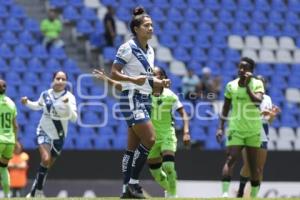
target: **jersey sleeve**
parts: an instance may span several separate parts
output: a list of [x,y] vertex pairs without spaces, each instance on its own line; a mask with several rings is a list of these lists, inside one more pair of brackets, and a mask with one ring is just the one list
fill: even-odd
[[126,44],[121,45],[118,50],[114,62],[115,63],[119,64],[123,66],[130,60],[132,54],[131,52],[131,48],[129,44],[128,43],[124,43]]
[[263,111],[267,111],[271,109],[272,109],[272,101],[270,97],[265,95],[262,97],[264,97],[263,100],[260,105],[260,109],[263,113]]
[[27,107],[33,110],[41,110],[43,107],[44,103],[43,96],[44,92],[42,92],[38,100],[33,102],[33,101],[28,100],[28,103],[26,105]]
[[174,101],[172,109],[173,109],[173,111],[177,110],[182,107],[183,107],[183,105],[179,99],[178,96],[173,93],[173,97]]
[[229,83],[227,83],[225,90],[224,95],[226,98],[231,99],[232,98],[231,89],[231,84]]
[[260,93],[265,93],[263,82],[260,80],[256,80],[253,88],[253,92],[255,93],[262,92]]

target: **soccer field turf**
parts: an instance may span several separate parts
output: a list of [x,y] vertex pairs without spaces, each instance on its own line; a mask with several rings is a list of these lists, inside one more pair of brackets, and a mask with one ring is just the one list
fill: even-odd
[[[117,197],[107,197],[89,198],[71,197],[67,197],[69,198],[43,198],[43,200],[51,199],[52,200],[92,200],[90,199],[97,200],[118,200],[121,198]],[[216,200],[225,199],[223,198],[176,198],[176,200],[182,200],[180,199],[189,200]],[[226,198],[226,200],[241,200],[241,198]],[[148,198],[146,199],[164,200],[167,198]],[[28,198],[14,198],[14,200],[28,200]],[[300,200],[300,198],[288,198],[290,200]],[[286,199],[286,198],[273,198],[271,199],[281,200]],[[269,198],[254,198],[258,200],[268,199]],[[30,198],[33,199],[40,199],[38,198]]]

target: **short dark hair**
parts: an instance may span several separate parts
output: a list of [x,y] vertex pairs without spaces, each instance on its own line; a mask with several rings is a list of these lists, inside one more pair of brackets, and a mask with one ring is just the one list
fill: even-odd
[[67,76],[66,72],[62,71],[63,70],[59,70],[55,72],[54,71],[52,78],[52,80],[54,80],[56,76],[59,72],[61,72],[65,74],[67,80],[68,80],[68,76]]
[[252,59],[248,57],[242,57],[240,61],[241,63],[243,61],[248,63],[252,70],[253,71],[255,67],[255,61]]
[[143,7],[137,7],[133,10],[132,14],[133,12],[132,18],[130,22],[130,29],[133,35],[136,36],[136,31],[135,33],[134,27],[138,27],[142,24],[145,17],[149,17],[150,19],[150,16],[148,15]]

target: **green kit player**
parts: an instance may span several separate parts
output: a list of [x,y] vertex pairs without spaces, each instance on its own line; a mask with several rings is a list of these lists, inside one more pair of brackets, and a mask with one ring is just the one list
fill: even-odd
[[[151,149],[148,156],[148,164],[152,175],[156,181],[164,188],[166,197],[177,197],[177,192],[176,187],[177,177],[175,167],[175,155],[177,143],[177,140],[173,123],[172,112],[175,111],[179,112],[184,122],[183,133],[183,141],[186,146],[190,142],[189,125],[188,117],[182,105],[177,96],[170,89],[158,87],[154,87],[152,96],[151,97],[151,120],[154,126],[156,136],[156,140],[154,145]],[[108,81],[108,83],[120,90],[122,90],[122,85],[118,82],[111,79],[102,72],[104,71],[94,70],[94,74],[97,78]],[[154,77],[161,80],[167,78],[165,71],[161,68],[155,67],[153,71]],[[123,194],[122,198],[131,198],[127,194]],[[132,162],[126,164],[127,168],[131,166]],[[132,149],[133,144],[131,143],[127,145]],[[135,134],[129,134],[131,138]],[[129,129],[129,133],[133,131]]]
[[234,166],[243,148],[245,148],[251,173],[251,197],[256,197],[260,186],[260,170],[258,166],[257,159],[258,151],[261,144],[260,134],[262,129],[262,124],[260,110],[259,106],[263,99],[264,89],[262,81],[251,76],[254,69],[255,63],[252,59],[245,57],[240,60],[238,68],[238,78],[228,83],[225,90],[225,100],[220,120],[220,124],[216,134],[217,140],[221,142],[224,131],[224,125],[230,109],[231,107],[231,112],[228,121],[229,121],[226,145],[227,147],[227,158],[222,173],[222,187],[223,197],[228,197],[229,186]]
[[9,173],[7,167],[9,161],[13,156],[13,154],[17,137],[17,124],[16,120],[17,112],[16,107],[14,103],[10,98],[5,95],[6,87],[6,82],[0,78],[0,169],[1,183],[5,197],[10,197],[10,178]]
[[[180,115],[184,121],[183,134],[183,140],[185,144],[188,144],[190,140],[189,129],[189,124],[188,117],[184,109],[182,104],[179,100],[177,95],[173,93],[170,89],[166,88],[154,88],[152,96],[152,101],[151,120],[154,126],[156,134],[156,140],[154,145],[151,149],[148,156],[148,163],[151,173],[154,178],[165,190],[165,197],[177,197],[177,192],[176,187],[177,177],[175,167],[175,155],[177,143],[177,137],[176,139],[175,129],[173,125],[173,119],[172,115],[173,111],[177,111]],[[156,67],[154,70],[154,74],[156,78],[161,79],[168,78],[164,70]]]

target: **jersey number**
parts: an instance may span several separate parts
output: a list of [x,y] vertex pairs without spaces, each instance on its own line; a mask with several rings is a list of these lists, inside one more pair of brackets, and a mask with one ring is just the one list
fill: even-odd
[[7,129],[11,128],[12,124],[11,121],[12,123],[12,114],[10,113],[1,113],[0,116],[0,122],[1,128],[5,128]]

